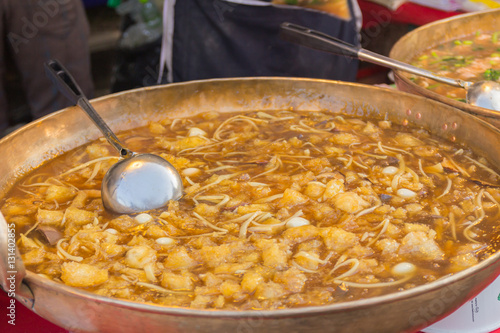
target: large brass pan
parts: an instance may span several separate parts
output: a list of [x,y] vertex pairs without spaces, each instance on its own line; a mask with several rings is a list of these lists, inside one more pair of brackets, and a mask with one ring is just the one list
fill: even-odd
[[[149,305],[102,297],[63,285],[29,272],[24,273],[17,257],[16,296],[18,300],[46,319],[73,332],[317,332],[410,332],[426,326],[450,313],[491,283],[500,272],[500,252],[474,267],[428,284],[405,291],[368,299],[324,306],[272,311],[236,311],[196,310]],[[500,165],[500,131],[484,122],[449,106],[410,94],[362,85],[321,80],[282,78],[247,78],[198,81],[130,91],[94,100],[95,107],[115,131],[146,124],[148,120],[157,120],[168,114],[173,117],[213,110],[224,112],[232,111],[289,109],[314,111],[325,110],[337,110],[356,115],[366,114],[383,117],[398,123],[414,123],[442,137],[465,143],[478,153],[489,158],[493,165]],[[80,110],[71,107],[34,122],[0,140],[0,199],[4,196],[15,180],[34,167],[46,160],[98,137],[98,131]],[[3,259],[0,263],[0,281],[7,290],[6,226],[0,214],[0,248]]]
[[[397,41],[391,50],[389,56],[394,59],[410,63],[414,57],[429,48],[457,39],[473,34],[478,31],[489,32],[500,31],[500,9],[485,11],[460,15],[428,24],[418,28],[410,32]],[[447,97],[419,86],[409,79],[407,74],[399,71],[395,71],[395,79],[398,89],[430,98],[453,106],[471,114],[478,116],[500,128],[500,112],[486,109],[461,102]]]

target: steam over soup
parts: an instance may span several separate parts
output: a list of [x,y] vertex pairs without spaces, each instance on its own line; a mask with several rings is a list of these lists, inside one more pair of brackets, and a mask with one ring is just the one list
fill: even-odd
[[[487,80],[499,82],[500,76],[500,32],[488,33],[478,31],[474,34],[461,39],[453,40],[430,49],[413,59],[412,64],[430,71],[442,76],[474,82]],[[411,78],[416,84],[440,94],[456,100],[465,101],[466,93],[465,89],[454,87],[437,82],[433,80],[412,75]]]
[[28,269],[55,281],[111,297],[170,306],[224,309],[277,309],[327,304],[365,298],[412,288],[471,267],[499,249],[500,190],[480,184],[497,182],[499,177],[488,162],[465,148],[430,136],[425,130],[395,125],[388,121],[357,119],[328,112],[277,112],[205,113],[189,118],[163,121],[123,133],[119,136],[132,150],[160,154],[174,165],[184,178],[185,194],[181,200],[170,202],[167,208],[134,215],[112,215],[104,211],[100,197],[101,180],[107,169],[116,162],[115,153],[106,141],[100,140],[66,154],[41,167],[17,184],[0,206],[9,224],[14,224],[22,257]]

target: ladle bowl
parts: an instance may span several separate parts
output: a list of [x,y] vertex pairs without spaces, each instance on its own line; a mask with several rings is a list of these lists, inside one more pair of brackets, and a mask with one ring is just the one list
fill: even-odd
[[473,105],[480,106],[488,109],[500,111],[500,86],[498,83],[490,81],[481,81],[473,84],[467,89],[467,93],[466,98],[469,103]]
[[180,198],[182,194],[182,183],[177,172],[169,162],[159,156],[151,154],[136,154],[131,157],[120,161],[115,164],[109,169],[104,178],[102,184],[102,198],[104,207],[109,210],[122,213],[134,213],[162,207],[170,200],[176,200]]

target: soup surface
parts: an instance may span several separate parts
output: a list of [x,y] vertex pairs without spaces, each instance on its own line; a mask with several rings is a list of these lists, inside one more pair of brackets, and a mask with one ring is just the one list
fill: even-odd
[[112,215],[104,211],[100,197],[101,178],[117,159],[112,147],[102,139],[61,156],[36,170],[16,185],[0,206],[8,223],[15,226],[18,246],[28,269],[47,278],[105,296],[169,306],[239,310],[278,309],[328,304],[370,297],[411,288],[468,268],[499,250],[500,191],[479,182],[497,182],[499,177],[484,158],[478,157],[466,148],[431,137],[425,130],[395,125],[388,121],[357,119],[328,112],[255,112],[247,113],[204,113],[190,118],[162,121],[118,135],[131,150],[161,154],[182,173],[185,189],[184,197],[165,208],[135,215]]
[[[461,39],[454,40],[429,49],[412,60],[413,65],[429,70],[441,76],[475,82],[487,80],[495,81],[499,82],[500,76],[500,32],[486,33],[478,31],[474,34]],[[442,95],[461,101],[465,101],[466,93],[465,89],[454,87],[437,82],[433,80],[412,75],[411,78],[416,84]]]

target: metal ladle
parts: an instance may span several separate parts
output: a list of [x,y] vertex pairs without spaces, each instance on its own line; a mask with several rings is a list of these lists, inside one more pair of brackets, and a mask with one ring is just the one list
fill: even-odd
[[113,165],[107,172],[103,178],[101,191],[103,204],[106,210],[121,214],[132,213],[137,213],[163,207],[171,200],[177,200],[181,198],[183,193],[182,179],[174,166],[159,156],[152,154],[137,154],[124,147],[119,140],[92,106],[68,71],[56,60],[51,60],[45,64],[46,71],[58,89],[62,93],[71,101],[82,108],[104,135],[107,140],[119,153],[122,160]]
[[297,25],[285,22],[281,24],[280,35],[284,40],[315,49],[343,56],[355,58],[382,66],[411,73],[416,75],[425,77],[449,85],[463,88],[467,91],[466,96],[466,100],[469,104],[493,110],[500,111],[500,84],[492,81],[469,82],[458,79],[454,79],[438,76],[431,72],[378,54],[345,42],[329,35]]

